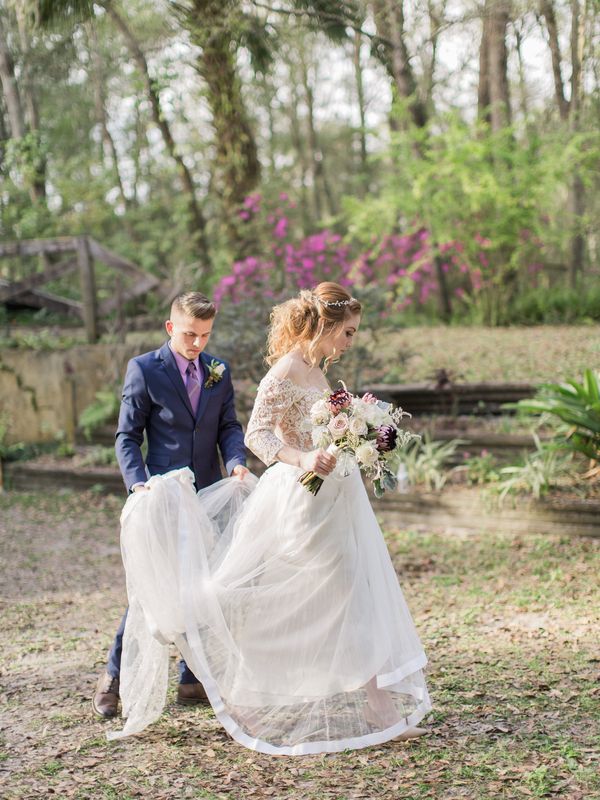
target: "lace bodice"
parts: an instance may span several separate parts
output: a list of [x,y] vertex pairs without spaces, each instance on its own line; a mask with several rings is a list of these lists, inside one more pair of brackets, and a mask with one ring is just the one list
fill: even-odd
[[288,378],[278,378],[268,372],[259,385],[257,395],[248,425],[245,440],[246,446],[268,466],[273,463],[279,450],[286,445],[305,451],[313,450],[309,412],[311,407],[324,393],[323,389],[315,387],[303,387]]

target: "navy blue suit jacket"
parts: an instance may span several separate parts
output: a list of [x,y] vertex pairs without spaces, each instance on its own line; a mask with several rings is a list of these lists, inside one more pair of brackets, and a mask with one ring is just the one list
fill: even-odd
[[[212,356],[201,352],[200,363],[203,373],[201,394],[197,412],[193,414],[187,391],[170,347],[166,342],[160,349],[135,357],[129,361],[125,378],[116,437],[116,456],[128,491],[134,483],[147,481],[146,466],[150,475],[161,474],[177,468],[188,467],[194,472],[197,490],[222,479],[217,452],[220,450],[228,475],[237,464],[245,465],[246,455],[241,425],[237,419],[234,406],[234,392],[228,365],[221,379],[208,388],[204,386]],[[141,450],[145,431],[147,437],[148,447],[145,465]]]

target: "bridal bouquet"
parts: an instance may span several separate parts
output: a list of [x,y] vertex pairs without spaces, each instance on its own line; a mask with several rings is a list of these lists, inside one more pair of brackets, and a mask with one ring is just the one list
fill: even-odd
[[[395,467],[399,450],[416,435],[402,429],[400,425],[402,418],[411,415],[401,409],[394,409],[391,404],[380,401],[369,392],[360,398],[351,394],[342,383],[343,388],[327,395],[312,406],[310,413],[313,444],[338,457],[338,464],[346,476],[357,465],[373,483],[375,495],[380,498],[386,490],[395,490],[397,483]],[[312,471],[302,473],[298,481],[316,496],[323,483],[323,477]]]

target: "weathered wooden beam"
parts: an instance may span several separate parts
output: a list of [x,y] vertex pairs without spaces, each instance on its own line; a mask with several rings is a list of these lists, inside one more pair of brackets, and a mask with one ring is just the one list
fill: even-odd
[[175,297],[182,293],[184,289],[183,283],[179,280],[175,282],[168,280],[162,280],[157,290],[159,296],[165,304],[170,306]]
[[88,247],[88,242],[87,237],[83,236],[77,238],[77,258],[79,269],[82,300],[83,300],[83,315],[87,339],[89,343],[95,343],[98,338],[98,329],[97,322],[98,318],[95,279],[93,262]]
[[132,299],[141,296],[157,286],[158,280],[153,276],[147,276],[133,286],[125,290],[121,290],[119,298],[118,293],[102,302],[99,306],[98,311],[101,316],[103,316],[110,313],[118,308],[119,302],[124,303]]
[[26,292],[77,269],[78,263],[76,259],[72,259],[61,263],[53,264],[44,271],[37,272],[22,280],[10,283],[6,285],[0,286],[0,302],[4,302],[9,299],[16,297],[24,292]]
[[34,290],[29,292],[24,292],[16,297],[6,301],[6,305],[10,307],[43,308],[57,313],[73,315],[82,320],[83,314],[82,303],[38,290]]
[[34,256],[45,254],[71,252],[76,250],[76,237],[60,237],[51,239],[34,239],[0,243],[0,258],[7,257]]
[[110,250],[92,238],[88,236],[89,250],[93,258],[101,261],[107,265],[122,272],[138,279],[142,278],[153,280],[153,287],[159,284],[159,279],[150,275],[137,265]]
[[506,403],[511,403],[534,396],[537,387],[529,384],[515,383],[480,383],[476,384],[454,384],[437,389],[429,384],[402,385],[384,384],[370,385],[363,388],[363,391],[370,391],[378,397],[404,409],[414,415],[431,413],[442,414],[490,414],[507,413],[502,407]]

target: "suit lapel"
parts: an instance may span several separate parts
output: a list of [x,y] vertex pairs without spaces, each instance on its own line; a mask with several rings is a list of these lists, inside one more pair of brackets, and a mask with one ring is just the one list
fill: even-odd
[[[166,372],[174,387],[177,391],[181,399],[191,416],[193,417],[193,412],[189,397],[178,367],[170,347],[167,342],[160,350],[160,355]],[[202,401],[202,394],[201,396],[200,405]]]

